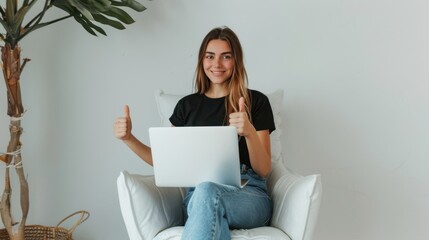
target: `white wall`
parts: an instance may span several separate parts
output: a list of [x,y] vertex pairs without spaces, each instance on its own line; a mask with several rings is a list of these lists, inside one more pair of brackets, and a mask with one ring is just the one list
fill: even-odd
[[[23,154],[31,190],[31,206],[29,223],[53,225],[71,212],[82,209],[92,212],[90,219],[78,228],[74,235],[76,239],[93,240],[114,240],[127,238],[119,208],[115,179],[122,170],[150,175],[152,170],[129,151],[112,133],[114,118],[122,114],[123,104],[129,104],[134,122],[134,133],[147,142],[147,128],[159,123],[154,100],[154,91],[160,88],[173,93],[190,93],[199,44],[206,33],[213,27],[227,25],[237,32],[243,44],[251,87],[267,93],[279,88],[285,89],[283,139],[284,156],[289,167],[302,174],[322,173],[324,195],[315,240],[329,240],[428,239],[429,193],[429,123],[429,27],[428,2],[420,0],[399,1],[375,0],[282,1],[278,0],[254,1],[157,0],[142,2],[149,8],[144,13],[131,13],[137,22],[121,32],[106,27],[109,37],[92,37],[71,20],[40,30],[22,42],[23,56],[31,58],[22,78],[25,107],[29,110],[24,121]],[[1,148],[5,149],[7,141],[7,118],[2,116],[1,121]],[[4,89],[2,84],[1,110],[5,116]]]

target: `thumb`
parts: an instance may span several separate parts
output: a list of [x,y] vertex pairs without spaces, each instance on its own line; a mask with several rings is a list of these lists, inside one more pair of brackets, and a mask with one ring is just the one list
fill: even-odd
[[125,105],[124,108],[124,113],[126,118],[130,118],[129,106],[127,105]]
[[245,104],[244,97],[240,97],[239,102],[239,112],[245,112]]

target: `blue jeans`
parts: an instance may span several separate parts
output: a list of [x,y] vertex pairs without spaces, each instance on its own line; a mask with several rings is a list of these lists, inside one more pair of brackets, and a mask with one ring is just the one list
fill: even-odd
[[266,181],[250,169],[245,171],[241,175],[242,179],[250,179],[246,186],[242,188],[208,182],[204,182],[198,185],[194,188],[190,188],[184,199],[185,217],[187,218],[182,236],[183,240],[227,240],[231,239],[229,229],[248,229],[268,225],[272,212],[272,205],[271,200],[267,193]]

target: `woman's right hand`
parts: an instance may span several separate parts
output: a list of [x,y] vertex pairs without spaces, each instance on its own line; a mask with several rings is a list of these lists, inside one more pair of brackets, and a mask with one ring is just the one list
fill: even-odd
[[130,116],[129,109],[128,105],[125,105],[124,110],[124,117],[119,117],[115,119],[114,126],[114,131],[115,137],[121,140],[128,140],[132,136],[131,132],[132,126],[132,124]]

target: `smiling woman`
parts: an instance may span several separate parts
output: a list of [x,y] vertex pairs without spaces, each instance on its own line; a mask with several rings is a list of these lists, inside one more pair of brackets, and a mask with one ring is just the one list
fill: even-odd
[[[171,125],[179,127],[184,126],[223,126],[227,125],[235,127],[239,136],[239,146],[241,170],[241,178],[250,180],[248,184],[242,188],[209,182],[202,182],[188,189],[187,193],[183,200],[185,211],[185,224],[182,239],[231,239],[229,228],[238,229],[253,228],[268,225],[272,212],[272,203],[268,193],[266,178],[271,170],[271,157],[270,134],[275,128],[273,114],[269,100],[263,93],[247,88],[247,76],[243,61],[243,55],[240,42],[236,34],[230,29],[226,27],[220,27],[210,31],[203,40],[199,52],[195,88],[196,92],[182,98],[177,104],[170,118]],[[124,117],[117,118],[114,124],[115,136],[123,141],[143,160],[152,165],[152,153],[150,147],[137,140],[131,132],[131,120],[128,107],[125,107]],[[203,162],[206,156],[201,156]]]

